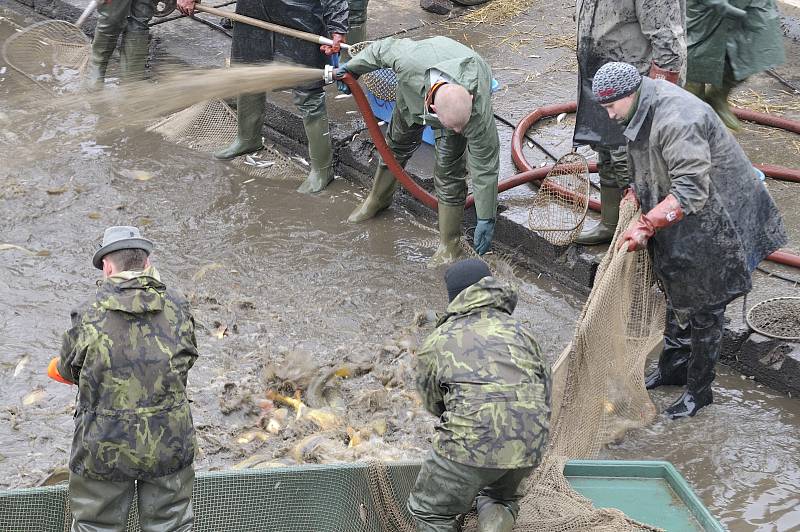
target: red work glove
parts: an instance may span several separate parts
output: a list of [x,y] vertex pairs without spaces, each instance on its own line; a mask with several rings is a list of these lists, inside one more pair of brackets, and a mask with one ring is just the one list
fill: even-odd
[[633,188],[629,186],[626,191],[621,201],[624,202],[632,202],[635,208],[638,209],[639,207],[639,202],[637,197]]
[[654,235],[656,231],[672,225],[683,219],[684,215],[683,211],[677,199],[674,195],[670,194],[645,215],[641,215],[634,225],[627,229],[623,234],[617,245],[617,249],[625,248],[629,252],[636,251],[645,247],[649,239]]
[[58,370],[59,357],[54,357],[50,362],[48,366],[48,377],[59,382],[66,384],[74,384],[73,382],[68,380],[61,376]]
[[654,63],[652,63],[649,71],[648,76],[653,79],[662,79],[670,82],[674,84],[678,83],[679,76],[679,72],[664,69],[658,66]]
[[179,11],[185,15],[190,16],[194,14],[195,10],[195,6],[196,0],[177,0],[177,7]]
[[324,45],[320,46],[320,50],[327,56],[330,56],[336,53],[339,53],[341,48],[340,45],[342,43],[346,43],[346,35],[338,33],[332,33],[331,39],[334,43],[330,45]]

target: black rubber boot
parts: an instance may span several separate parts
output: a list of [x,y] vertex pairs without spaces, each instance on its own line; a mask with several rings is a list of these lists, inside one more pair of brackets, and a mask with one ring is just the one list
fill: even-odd
[[680,398],[663,412],[671,419],[694,416],[703,407],[713,403],[712,383],[715,377],[715,366],[719,357],[724,323],[724,309],[700,313],[691,317],[691,359],[688,364],[687,381],[687,388]]
[[679,324],[672,309],[668,309],[667,314],[664,341],[664,348],[660,356],[658,366],[645,379],[645,387],[649,390],[664,385],[687,385],[687,368],[691,353],[691,327],[682,328]]

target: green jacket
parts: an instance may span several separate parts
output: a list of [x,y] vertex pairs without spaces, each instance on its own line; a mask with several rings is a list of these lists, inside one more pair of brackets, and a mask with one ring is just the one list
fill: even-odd
[[491,102],[491,89],[492,75],[490,67],[475,51],[447,37],[434,37],[418,41],[407,39],[387,38],[375,42],[346,63],[346,70],[359,76],[365,73],[385,68],[393,69],[398,79],[396,109],[408,124],[428,124],[435,129],[441,129],[441,125],[425,111],[424,100],[431,87],[430,74],[432,69],[440,71],[456,83],[467,89],[473,97],[472,116],[462,132],[467,141],[468,156],[467,165],[472,181],[477,217],[481,219],[495,219],[497,200],[497,187],[499,168],[499,139]]
[[741,81],[750,76],[781,64],[785,61],[783,39],[779,15],[775,0],[731,0],[727,2],[720,0],[687,0],[688,69],[687,81],[722,86],[726,55],[730,63],[733,80]]
[[533,337],[523,324],[511,316],[517,301],[516,291],[508,285],[492,277],[487,277],[465,290],[452,301],[432,334],[428,336],[417,355],[417,387],[426,409],[441,419],[437,422],[434,449],[438,454],[453,461],[471,466],[510,469],[533,466],[539,463],[547,442],[550,412],[550,369]]
[[125,272],[107,279],[98,287],[95,297],[71,313],[72,326],[64,335],[58,368],[61,376],[76,383],[78,390],[70,468],[75,474],[99,480],[120,481],[161,477],[178,471],[192,464],[196,445],[192,418],[186,392],[187,374],[198,356],[194,331],[194,321],[187,301],[179,294],[166,288],[153,267],[140,272]]

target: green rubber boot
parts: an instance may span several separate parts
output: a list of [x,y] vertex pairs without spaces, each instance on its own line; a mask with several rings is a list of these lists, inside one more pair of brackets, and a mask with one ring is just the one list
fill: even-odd
[[449,264],[459,259],[464,254],[461,245],[462,225],[464,213],[464,205],[446,205],[440,202],[438,203],[438,221],[440,237],[440,242],[438,248],[428,263],[428,268],[435,268],[442,265]]
[[116,46],[118,35],[96,31],[91,46],[91,55],[84,82],[84,86],[89,90],[98,90],[102,88],[104,84],[106,73],[110,59]]
[[304,118],[303,123],[308,141],[309,161],[311,170],[305,181],[301,184],[297,191],[301,193],[317,193],[323,190],[334,179],[333,168],[333,152],[331,143],[327,113],[316,116],[312,115]]
[[358,223],[372,218],[381,211],[387,208],[391,205],[393,195],[397,187],[397,182],[394,176],[388,168],[384,164],[379,164],[370,193],[360,206],[353,211],[348,218],[348,222],[353,223]]
[[618,222],[619,216],[620,203],[622,196],[622,189],[616,186],[610,186],[601,183],[600,189],[601,201],[601,221],[597,224],[590,228],[582,230],[579,236],[575,241],[576,243],[589,246],[603,244],[611,242]]
[[487,504],[478,511],[478,532],[511,532],[515,521],[514,517],[505,505],[501,504]]
[[263,147],[262,132],[263,117],[266,105],[264,92],[256,94],[242,94],[237,97],[237,136],[231,145],[224,149],[214,153],[213,157],[220,160],[229,160],[241,155],[258,151]]
[[361,24],[351,24],[349,29],[347,35],[346,39],[348,44],[354,44],[368,40],[367,39],[367,23]]
[[149,53],[149,32],[137,31],[126,31],[122,37],[122,44],[120,53],[121,65],[121,73],[123,81],[139,81],[145,79],[145,69],[146,63]]
[[715,111],[724,124],[731,130],[736,131],[741,130],[741,124],[730,108],[728,98],[732,90],[732,87],[725,86],[721,88],[709,84],[706,89],[705,94],[705,100]]
[[697,82],[686,82],[683,88],[687,91],[691,93],[701,99],[705,100],[705,84]]

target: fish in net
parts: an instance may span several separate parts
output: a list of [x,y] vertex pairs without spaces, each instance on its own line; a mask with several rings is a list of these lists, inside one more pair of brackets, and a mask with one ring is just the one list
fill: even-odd
[[580,154],[573,152],[560,157],[542,182],[529,209],[528,227],[552,244],[558,246],[566,246],[572,243],[580,233],[587,213],[590,184],[587,160]]

